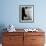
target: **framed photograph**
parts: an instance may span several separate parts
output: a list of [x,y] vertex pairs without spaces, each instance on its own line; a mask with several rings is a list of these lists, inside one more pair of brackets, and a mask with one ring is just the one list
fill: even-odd
[[19,21],[24,23],[33,22],[34,22],[34,5],[19,5]]

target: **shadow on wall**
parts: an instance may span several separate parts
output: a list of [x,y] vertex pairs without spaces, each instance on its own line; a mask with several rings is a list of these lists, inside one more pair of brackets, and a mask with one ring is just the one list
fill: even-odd
[[0,43],[2,43],[2,40],[3,32],[7,31],[3,29],[6,28],[4,24],[0,24]]

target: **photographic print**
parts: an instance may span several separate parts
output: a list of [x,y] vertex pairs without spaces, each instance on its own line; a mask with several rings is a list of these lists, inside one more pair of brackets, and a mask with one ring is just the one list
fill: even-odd
[[22,22],[27,22],[25,23],[30,22],[34,22],[34,5],[20,5],[19,8],[19,21]]

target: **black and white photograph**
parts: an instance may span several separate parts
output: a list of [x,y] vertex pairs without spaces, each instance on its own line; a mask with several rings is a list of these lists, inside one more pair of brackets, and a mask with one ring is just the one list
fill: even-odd
[[20,15],[19,13],[20,18],[19,16],[20,23],[21,22],[33,22],[34,20],[34,5],[20,5],[19,10]]

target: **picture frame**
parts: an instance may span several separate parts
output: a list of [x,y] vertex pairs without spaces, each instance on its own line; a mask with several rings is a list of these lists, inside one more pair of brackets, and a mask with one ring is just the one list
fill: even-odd
[[34,22],[34,5],[19,5],[19,22],[24,23],[30,23]]

